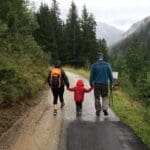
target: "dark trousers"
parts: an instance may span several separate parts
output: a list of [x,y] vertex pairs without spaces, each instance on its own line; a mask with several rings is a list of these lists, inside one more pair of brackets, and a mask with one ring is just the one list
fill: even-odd
[[51,91],[52,89],[53,99],[53,103],[54,105],[57,104],[58,98],[59,97],[61,103],[65,102],[64,101],[63,95],[64,93],[64,86],[63,86],[59,88],[52,88]]
[[82,102],[76,102],[76,113],[82,112]]
[[108,85],[99,84],[95,84],[94,87],[94,91],[95,103],[95,107],[96,111],[101,111],[100,97],[102,97],[102,107],[105,109],[107,109],[108,105]]

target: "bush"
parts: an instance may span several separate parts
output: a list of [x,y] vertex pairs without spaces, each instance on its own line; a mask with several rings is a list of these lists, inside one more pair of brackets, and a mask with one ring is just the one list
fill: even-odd
[[137,87],[139,91],[139,96],[142,97],[146,98],[150,98],[150,83],[146,80],[148,79],[141,79],[140,81],[139,79],[137,86],[139,87]]
[[16,101],[18,98],[19,97],[23,95],[22,93],[26,94],[24,93],[28,92],[26,90],[26,83],[25,79],[21,78],[17,72],[17,67],[15,66],[13,66],[13,64],[8,63],[4,66],[0,65],[0,87],[1,91],[0,95],[1,93],[0,100],[1,102],[4,101],[7,103],[11,103],[12,101]]
[[[30,96],[34,94],[35,94],[42,85],[46,79],[48,62],[46,57],[43,52],[38,49],[38,47],[35,47],[34,52],[35,50],[38,52],[34,53],[34,55],[32,51],[23,51],[23,46],[21,46],[18,53],[13,51],[13,53],[10,52],[12,51],[1,51],[0,56],[0,103],[10,103],[18,101],[16,100],[21,100],[25,98],[23,97]],[[14,42],[13,47],[13,48],[16,47]]]
[[137,91],[133,85],[132,86],[132,82],[131,82],[129,77],[128,74],[124,73],[125,74],[122,74],[119,80],[121,81],[120,84],[120,85],[124,92],[125,90],[126,94],[127,92],[129,96],[137,98]]

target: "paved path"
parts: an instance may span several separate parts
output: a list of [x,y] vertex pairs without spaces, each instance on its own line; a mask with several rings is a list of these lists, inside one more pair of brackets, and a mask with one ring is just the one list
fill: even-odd
[[[122,123],[119,119],[110,108],[109,111],[109,116],[105,117],[101,111],[101,113],[100,117],[96,117],[95,112],[94,101],[93,92],[86,94],[84,103],[83,104],[83,113],[82,117],[78,118],[75,117],[75,105],[73,108],[73,93],[70,92],[70,94],[66,96],[70,98],[69,102],[67,97],[67,99],[69,108],[67,108],[67,112],[65,109],[63,116],[63,121],[61,138],[60,139],[59,150],[144,150],[146,149],[144,145],[140,140],[133,132],[129,127]],[[67,74],[71,77],[74,82],[70,84],[75,85],[75,81],[78,79],[84,79],[77,75],[74,75],[70,73]],[[86,86],[89,86],[88,82],[85,79]]]
[[[93,92],[86,94],[84,103],[83,104],[83,114],[81,118],[76,118],[75,113],[75,105],[73,99],[73,92],[65,91],[65,100],[66,104],[64,108],[58,110],[58,114],[55,118],[53,115],[52,102],[52,98],[50,95],[50,91],[51,90],[47,89],[40,98],[41,100],[40,104],[31,109],[20,119],[15,123],[13,127],[8,130],[0,139],[0,150],[145,150],[144,144],[140,141],[137,137],[127,126],[120,122],[118,117],[109,109],[109,117],[104,117],[102,112],[99,118],[95,116],[94,99]],[[71,83],[71,86],[74,86],[77,79],[81,79],[85,80],[85,85],[89,86],[87,81],[80,76],[73,74],[68,72],[69,79]]]

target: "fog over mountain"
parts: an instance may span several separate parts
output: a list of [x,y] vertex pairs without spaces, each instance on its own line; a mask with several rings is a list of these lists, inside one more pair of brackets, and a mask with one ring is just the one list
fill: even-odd
[[145,18],[144,19],[133,24],[129,30],[126,30],[128,31],[123,34],[123,38],[125,38],[136,32],[136,33],[139,32],[143,27],[144,29],[144,25],[145,27],[150,21],[150,16]]
[[119,41],[114,45],[113,45],[111,50],[112,50],[113,53],[118,54],[121,52],[124,52],[128,50],[133,41],[134,40],[136,39],[143,44],[144,51],[145,55],[145,59],[150,60],[150,16],[145,18],[144,19],[133,24],[130,29],[126,32],[124,34],[121,41]]
[[98,39],[100,38],[104,38],[106,41],[108,46],[114,45],[116,43],[120,40],[122,39],[122,34],[123,36],[124,31],[122,31],[110,25],[100,22],[97,23],[96,34]]

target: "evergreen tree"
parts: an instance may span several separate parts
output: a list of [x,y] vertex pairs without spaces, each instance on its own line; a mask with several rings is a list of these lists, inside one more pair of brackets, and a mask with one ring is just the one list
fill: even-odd
[[34,33],[35,37],[38,42],[42,47],[45,51],[49,53],[53,59],[54,60],[59,58],[59,59],[61,58],[61,54],[62,40],[62,22],[59,16],[60,15],[58,5],[56,0],[53,0],[51,8],[47,7],[49,6],[45,4],[41,4],[40,8],[38,13],[36,14],[39,25],[39,27]]
[[34,36],[37,41],[40,45],[44,51],[49,52],[51,52],[51,44],[50,46],[51,42],[50,44],[51,36],[51,30],[52,26],[51,28],[52,25],[50,20],[51,20],[50,10],[49,9],[48,5],[41,3],[41,5],[39,9],[39,10],[40,11],[35,14],[36,15],[39,26],[39,28],[38,29],[34,31]]
[[51,16],[52,30],[51,34],[52,32],[52,40],[51,42],[53,46],[52,48],[54,52],[54,58],[56,59],[60,58],[58,59],[62,59],[62,48],[63,44],[62,39],[63,34],[62,31],[62,21],[59,16],[60,16],[60,13],[57,1],[56,0],[52,0],[52,5],[50,10]]
[[23,0],[11,0],[3,1],[1,0],[0,3],[0,18],[2,22],[7,24],[7,35],[10,34],[12,34],[11,39],[17,39],[18,41],[23,40],[23,36],[25,36],[32,33],[33,28],[36,28],[36,24],[37,25],[33,15],[32,14],[27,7],[27,2]]
[[81,33],[79,20],[77,12],[76,5],[72,1],[71,7],[69,11],[68,17],[66,22],[65,29],[65,37],[66,43],[64,55],[65,63],[75,65],[79,65],[80,63],[81,41]]
[[133,84],[136,85],[137,82],[139,77],[141,77],[142,74],[142,77],[145,73],[145,68],[144,53],[143,47],[141,43],[135,39],[134,40],[131,45],[128,51],[127,50],[126,59],[126,64],[128,72],[128,73]]
[[89,64],[89,60],[88,56],[90,41],[89,36],[90,38],[89,25],[88,27],[89,23],[88,25],[89,21],[88,23],[89,13],[88,14],[87,10],[85,5],[82,12],[81,21],[82,36],[82,52],[81,50],[82,54],[81,53],[82,57],[82,63],[86,65],[87,65],[88,62]]
[[93,14],[88,13],[87,8],[86,10],[86,6],[84,6],[82,13],[81,21],[82,35],[82,41],[83,39],[82,44],[83,61],[84,65],[86,61],[87,63],[87,61],[91,63],[95,61],[96,55],[98,51],[97,47],[96,36],[96,24]]
[[[137,91],[137,96],[145,100],[149,98],[150,94],[150,89],[149,91],[150,86],[150,82],[148,78],[149,66],[148,66],[146,61],[144,48],[143,44],[136,39],[134,39],[128,51],[127,50],[126,59],[126,63],[128,74],[132,83],[134,87]],[[147,103],[148,105],[148,100]],[[143,98],[144,96],[144,99]]]
[[106,40],[104,39],[99,39],[97,43],[98,43],[98,51],[103,53],[104,55],[104,60],[107,61],[108,61],[109,58],[107,45],[106,42]]
[[50,16],[49,7],[45,4],[41,3],[41,5],[39,9],[39,13],[38,11],[36,15],[37,16],[37,20],[39,25],[39,27],[34,33],[35,38],[40,45],[42,46],[43,50],[47,51],[51,51],[47,48],[49,47],[47,46],[49,42],[50,31],[49,28],[51,27],[50,24]]

